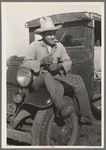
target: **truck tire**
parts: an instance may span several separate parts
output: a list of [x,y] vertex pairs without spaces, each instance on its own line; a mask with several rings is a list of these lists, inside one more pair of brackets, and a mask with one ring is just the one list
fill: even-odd
[[[32,140],[31,145],[49,145],[47,146],[51,145],[55,146],[55,145],[59,146],[60,145],[77,145],[77,141],[79,136],[79,129],[78,118],[75,112],[70,115],[70,117],[64,120],[59,117],[56,117],[54,113],[53,107],[52,107],[47,110],[42,110],[38,111],[37,116],[36,114],[32,129]],[[73,100],[70,97],[64,96],[64,100],[68,102],[69,103],[70,101],[72,105],[73,104]]]

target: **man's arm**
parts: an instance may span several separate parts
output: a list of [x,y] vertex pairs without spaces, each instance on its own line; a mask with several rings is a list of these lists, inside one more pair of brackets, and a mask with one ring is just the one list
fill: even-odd
[[37,51],[38,49],[36,47],[36,43],[34,42],[29,45],[29,46],[26,54],[23,62],[23,66],[33,70],[34,72],[38,73],[40,70],[42,65],[49,64],[51,64],[53,61],[53,57],[49,56],[47,56],[42,59],[38,59],[37,56]]
[[61,56],[60,60],[62,63],[61,64],[64,69],[66,73],[70,70],[72,65],[72,61],[71,61],[69,56],[66,51],[65,47],[61,44]]
[[70,69],[72,64],[72,60],[71,62],[70,58],[66,52],[66,51],[63,45],[60,43],[61,53],[60,58],[60,62],[57,64],[53,64],[53,65],[49,67],[50,71],[58,70],[62,70],[61,69],[65,71],[66,74]]
[[36,51],[35,42],[34,42],[30,44],[27,50],[27,52],[24,59],[23,64],[23,66],[33,70],[35,72],[39,72],[40,70],[40,64],[41,60],[37,60],[36,57]]

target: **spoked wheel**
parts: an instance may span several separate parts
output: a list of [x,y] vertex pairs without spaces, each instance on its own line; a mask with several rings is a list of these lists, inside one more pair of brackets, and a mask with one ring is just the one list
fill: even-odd
[[[43,117],[44,118],[40,119],[40,124],[38,125],[37,118],[35,117],[34,123],[32,129],[32,145],[52,145],[56,146],[63,145],[75,145],[77,144],[77,140],[79,136],[79,130],[78,119],[76,113],[72,113],[69,118],[68,118],[64,120],[59,117],[56,117],[54,113],[53,108],[51,108],[44,112],[43,113]],[[69,101],[72,102],[72,99],[66,96],[65,95],[64,99]],[[37,116],[38,114],[42,112],[38,112]],[[38,126],[36,127],[37,124]]]

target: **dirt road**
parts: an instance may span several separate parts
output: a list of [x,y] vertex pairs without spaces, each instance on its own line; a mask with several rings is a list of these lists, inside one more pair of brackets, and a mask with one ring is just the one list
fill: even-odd
[[[77,147],[78,145],[83,146],[101,146],[101,121],[98,121],[98,123],[94,125],[90,126],[92,125],[81,125],[81,130],[79,139]],[[21,145],[26,146],[29,144],[24,143],[16,142],[12,140],[9,140],[8,143],[10,145],[20,146]]]
[[86,146],[101,146],[101,121],[98,121],[98,123],[91,126],[89,125],[82,125],[81,127],[81,131],[79,140],[79,144],[77,145]]

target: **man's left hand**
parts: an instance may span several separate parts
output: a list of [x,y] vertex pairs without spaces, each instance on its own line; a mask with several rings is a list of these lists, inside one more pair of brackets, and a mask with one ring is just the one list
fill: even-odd
[[49,67],[49,70],[52,71],[61,69],[62,65],[60,63],[58,64],[54,64]]

